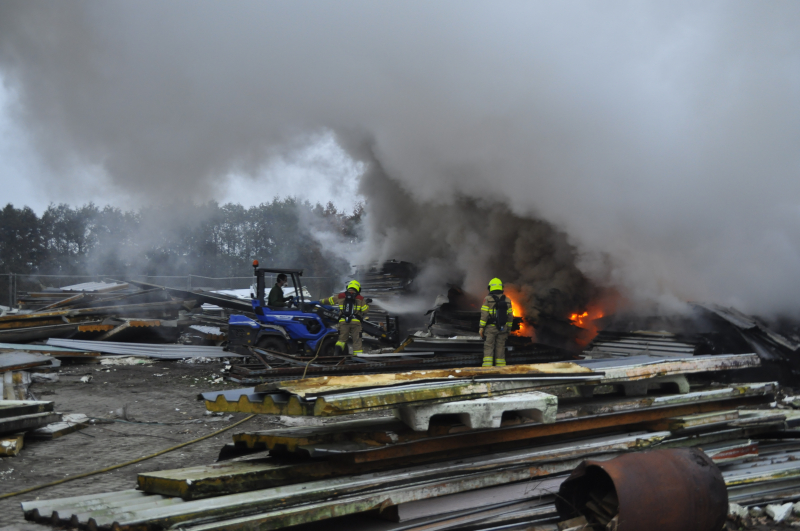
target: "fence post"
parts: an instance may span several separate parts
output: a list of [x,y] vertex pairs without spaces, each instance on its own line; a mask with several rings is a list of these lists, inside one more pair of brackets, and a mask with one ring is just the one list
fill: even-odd
[[13,297],[10,305],[13,309],[14,305],[15,300],[16,302],[17,282],[17,275],[13,273],[11,273],[13,281],[12,286],[13,284]]
[[187,278],[188,278],[187,283],[189,292],[190,291],[192,290],[192,276],[190,273]]
[[8,277],[9,283],[8,287],[9,301],[9,307],[10,309],[13,305],[13,299],[12,286],[13,282],[12,277],[13,273],[8,272]]

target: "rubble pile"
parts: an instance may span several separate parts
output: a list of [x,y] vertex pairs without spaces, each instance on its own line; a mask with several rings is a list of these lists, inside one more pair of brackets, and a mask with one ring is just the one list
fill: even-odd
[[[44,524],[119,531],[277,529],[317,525],[371,531],[530,529],[555,530],[646,528],[667,531],[674,529],[718,530],[726,516],[739,524],[792,520],[793,503],[800,501],[800,402],[791,387],[799,366],[795,358],[800,340],[732,309],[696,304],[695,315],[670,319],[615,315],[592,323],[601,330],[583,350],[557,348],[521,336],[507,343],[507,367],[481,367],[483,344],[472,330],[476,314],[467,295],[454,288],[428,315],[429,322],[394,348],[376,348],[358,357],[306,351],[287,352],[245,343],[238,354],[225,350],[226,313],[250,315],[251,303],[231,294],[169,288],[140,283],[26,295],[24,311],[0,317],[0,334],[15,332],[42,344],[0,343],[0,370],[9,375],[0,404],[0,451],[12,456],[26,433],[53,438],[86,424],[84,420],[54,414],[54,405],[29,396],[24,382],[53,375],[61,362],[140,358],[225,360],[224,381],[245,387],[200,393],[209,415],[242,413],[294,419],[282,427],[236,431],[220,453],[220,461],[204,466],[139,473],[137,489],[22,502],[25,518]],[[389,263],[362,276],[366,292],[406,297],[415,276],[410,264]],[[375,320],[390,317],[377,304]],[[665,485],[653,478],[675,474]]]
[[171,343],[183,338],[195,338],[211,342],[224,340],[228,322],[224,319],[203,314],[198,305],[209,299],[226,303],[240,310],[247,310],[250,306],[236,299],[200,292],[186,292],[143,283],[94,282],[24,294],[19,299],[20,310],[0,316],[0,342],[21,343],[40,341],[52,338],[67,338],[106,341],[123,341],[130,338],[157,343]]
[[334,527],[364,530],[539,528],[544,529],[622,529],[631,512],[631,492],[649,501],[664,494],[657,484],[627,490],[624,499],[615,497],[626,485],[591,483],[581,514],[564,514],[555,503],[567,478],[584,461],[601,464],[627,454],[655,460],[660,450],[693,449],[711,464],[704,471],[722,479],[725,511],[730,501],[746,508],[800,497],[800,443],[791,442],[800,414],[774,381],[743,381],[740,377],[762,366],[756,353],[695,355],[678,342],[660,339],[668,353],[624,348],[633,339],[616,337],[626,354],[610,351],[608,336],[593,346],[597,358],[490,368],[438,368],[346,376],[332,375],[262,383],[251,388],[201,393],[208,411],[280,415],[299,419],[295,426],[235,433],[224,454],[228,457],[255,455],[198,467],[138,474],[138,489],[60,499],[24,501],[22,507],[27,519],[58,526],[66,524],[93,529],[279,529],[329,520]]

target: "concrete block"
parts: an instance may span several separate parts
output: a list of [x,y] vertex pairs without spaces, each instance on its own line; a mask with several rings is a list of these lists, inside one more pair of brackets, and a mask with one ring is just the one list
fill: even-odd
[[439,415],[457,415],[460,421],[471,429],[490,428],[500,428],[503,412],[516,412],[522,416],[541,423],[550,423],[555,422],[558,401],[555,396],[539,392],[528,392],[471,400],[428,405],[412,406],[404,406],[395,410],[395,415],[415,431],[427,431],[432,417]]

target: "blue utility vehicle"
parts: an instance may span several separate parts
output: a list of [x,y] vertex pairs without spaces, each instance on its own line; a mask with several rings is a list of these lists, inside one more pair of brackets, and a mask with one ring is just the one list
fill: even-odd
[[[255,298],[251,299],[255,319],[242,315],[231,315],[229,319],[229,349],[247,354],[246,349],[241,347],[254,346],[275,352],[302,355],[307,354],[325,356],[332,356],[338,332],[339,308],[325,305],[319,301],[307,300],[301,282],[303,270],[264,268],[258,267],[258,261],[254,261],[255,289]],[[294,294],[285,307],[271,307],[266,304],[265,295],[265,274],[282,274],[290,278]],[[362,330],[384,343],[392,345],[397,344],[397,317],[386,318],[385,328],[367,321],[362,321]]]

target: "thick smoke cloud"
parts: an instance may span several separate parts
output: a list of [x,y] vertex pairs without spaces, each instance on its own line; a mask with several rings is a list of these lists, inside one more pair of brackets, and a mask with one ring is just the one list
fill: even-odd
[[[677,309],[684,300],[700,299],[732,304],[750,312],[796,311],[800,285],[795,279],[800,266],[800,99],[800,6],[795,2],[455,2],[419,3],[361,2],[221,3],[207,2],[44,2],[7,0],[0,5],[0,71],[21,101],[18,118],[51,164],[70,176],[69,168],[91,168],[131,195],[156,199],[180,194],[203,200],[219,192],[220,175],[256,172],[273,154],[296,149],[329,130],[355,159],[376,166],[363,177],[372,256],[424,253],[423,244],[439,250],[427,256],[464,273],[475,286],[504,266],[530,282],[560,285],[565,270],[575,290],[587,280],[618,286],[629,299]],[[542,272],[526,277],[515,261],[522,260]],[[550,248],[555,254],[542,258],[540,248]]]

